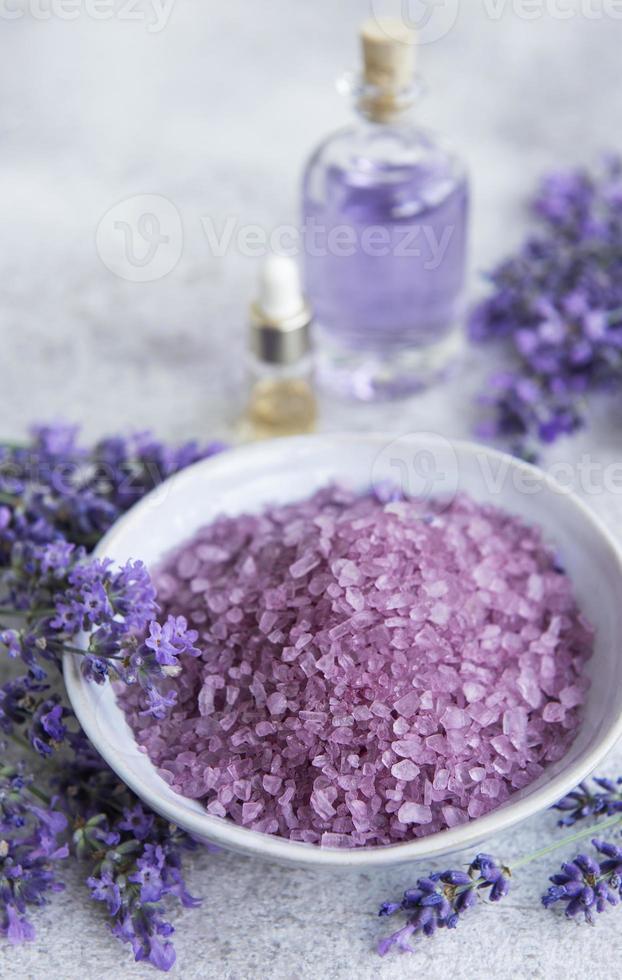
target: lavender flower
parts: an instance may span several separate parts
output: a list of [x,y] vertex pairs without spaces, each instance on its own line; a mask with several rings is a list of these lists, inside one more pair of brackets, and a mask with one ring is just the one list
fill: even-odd
[[545,908],[550,908],[559,903],[565,904],[565,915],[570,918],[581,916],[589,923],[594,922],[594,914],[604,912],[607,907],[616,905],[620,902],[622,879],[622,850],[611,844],[594,839],[592,842],[598,853],[604,855],[607,860],[599,860],[586,854],[579,854],[571,861],[563,864],[560,872],[550,877],[552,884],[541,900]]
[[0,728],[5,734],[10,735],[16,727],[24,725],[29,722],[40,701],[37,697],[38,692],[49,690],[48,685],[42,685],[36,682],[32,675],[28,674],[22,677],[13,679],[0,686]]
[[[16,942],[34,937],[33,925],[25,915],[26,904],[40,904],[46,891],[60,890],[49,863],[68,855],[67,845],[57,846],[56,839],[69,824],[73,827],[72,844],[77,857],[90,863],[89,883],[94,900],[107,902],[111,910],[113,934],[131,943],[136,958],[168,970],[176,958],[169,937],[174,931],[164,917],[164,901],[172,897],[190,907],[197,903],[185,890],[181,869],[181,850],[194,847],[194,843],[162,819],[146,811],[124,785],[119,782],[76,729],[74,716],[55,696],[37,700],[39,686],[27,678],[4,685],[5,698],[0,703],[13,705],[1,718],[9,728],[21,722],[36,749],[47,758],[63,739],[75,751],[76,761],[57,783],[58,803],[66,812],[49,812],[23,799],[31,784],[16,770],[0,770],[0,851],[4,861],[6,882],[0,870],[0,931]],[[170,630],[180,651],[186,652],[188,646],[182,624],[175,621]],[[36,825],[36,833],[23,833],[27,820]],[[28,713],[28,698],[39,705],[34,712]]]
[[508,354],[508,369],[491,379],[490,390],[481,400],[492,409],[492,417],[480,430],[483,435],[508,441],[516,450],[528,456],[530,439],[548,443],[573,432],[584,423],[584,400],[591,392],[618,390],[622,369],[622,158],[613,156],[604,161],[601,173],[594,175],[583,171],[558,173],[546,177],[531,207],[541,226],[540,234],[529,238],[517,255],[501,264],[489,277],[493,291],[472,313],[469,330],[474,341],[501,343]]
[[153,826],[155,818],[154,814],[146,811],[141,804],[137,804],[131,808],[127,807],[123,809],[123,817],[118,823],[119,829],[132,833],[137,840],[141,841],[147,838]]
[[[85,631],[91,634],[82,665],[86,678],[100,684],[109,678],[141,684],[149,696],[150,712],[160,718],[174,703],[170,693],[162,688],[162,683],[180,669],[179,658],[183,655],[196,656],[197,631],[189,630],[185,619],[171,617],[163,624],[158,623],[154,589],[145,566],[140,561],[130,562],[117,571],[111,561],[87,559],[82,549],[60,551],[55,543],[41,546],[19,547],[19,561],[13,560],[8,578],[12,584],[4,603],[15,602],[17,595],[16,611],[24,620],[20,629],[4,629],[0,636],[12,658],[19,657],[40,680],[45,678],[45,664],[60,665],[63,652],[69,648],[80,652],[77,645],[79,635]],[[49,741],[63,741],[44,728],[62,720],[57,710],[50,718],[44,710],[37,720],[43,726],[33,743],[41,754]],[[61,730],[56,723],[56,735]]]
[[67,735],[67,729],[63,720],[71,713],[61,703],[59,695],[54,695],[38,705],[33,714],[29,729],[29,735],[32,746],[39,755],[46,757],[50,755],[64,742]]
[[622,898],[622,848],[616,847],[614,844],[597,839],[593,839],[592,842],[597,851],[605,856],[607,860],[600,862],[600,874],[609,877],[610,884],[613,888],[617,888]]
[[428,937],[433,936],[438,928],[454,929],[464,914],[485,896],[496,903],[509,893],[509,869],[502,867],[491,855],[479,854],[465,871],[453,870],[432,874],[425,878],[419,879],[415,888],[405,892],[401,903],[385,903],[380,909],[379,916],[390,916],[398,912],[404,912],[407,917],[406,925],[379,943],[378,951],[382,957],[395,947],[405,952],[412,952],[410,939],[420,933]]
[[[418,936],[432,937],[439,928],[454,929],[469,909],[475,907],[484,896],[494,903],[502,900],[509,892],[510,870],[488,854],[478,854],[465,871],[455,870],[436,872],[419,880],[415,888],[405,892],[402,901],[385,903],[380,909],[380,916],[406,915],[406,922],[402,927],[379,943],[378,952],[384,956],[394,948],[404,952],[413,952],[412,940]],[[573,860],[563,864],[559,872],[550,878],[551,885],[542,899],[542,905],[547,909],[562,905],[568,918],[581,918],[591,923],[596,915],[619,903],[622,898],[622,847],[600,839],[592,839],[597,855],[578,854]],[[622,779],[594,778],[598,791],[593,793],[585,782],[557,805],[567,815],[559,824],[573,824],[588,817],[607,817],[600,827],[619,830],[622,825],[622,809],[620,803]],[[538,860],[565,843],[563,836],[560,840],[520,860],[519,867]],[[593,828],[573,834],[571,839],[576,840],[591,833]]]

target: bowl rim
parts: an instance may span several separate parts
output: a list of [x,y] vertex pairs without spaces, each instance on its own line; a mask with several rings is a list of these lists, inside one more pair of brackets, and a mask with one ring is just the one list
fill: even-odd
[[[591,748],[586,749],[572,765],[528,797],[505,801],[498,809],[460,825],[409,841],[387,845],[358,848],[329,848],[258,832],[211,814],[186,812],[187,799],[165,800],[120,758],[116,756],[109,742],[102,739],[92,711],[92,686],[83,677],[79,667],[79,655],[67,651],[63,658],[64,681],[71,704],[86,735],[102,757],[124,783],[153,810],[198,838],[250,856],[309,868],[358,869],[394,866],[462,850],[498,833],[506,831],[528,818],[547,809],[570,792],[597,767],[622,736],[622,712]],[[539,467],[497,449],[470,440],[450,439],[430,433],[335,432],[273,440],[284,456],[297,447],[356,442],[386,444],[404,438],[427,441],[442,440],[458,453],[480,453],[536,478],[549,490],[562,494],[609,549],[622,579],[622,548],[604,523],[578,495],[562,486],[555,478]],[[147,494],[116,521],[94,549],[93,556],[101,558],[118,538],[123,536],[138,514],[151,505],[151,498],[168,485],[171,490],[196,479],[198,474],[233,463],[242,456],[255,455],[260,459],[266,443],[259,443],[231,448],[222,453],[197,462],[169,478]]]

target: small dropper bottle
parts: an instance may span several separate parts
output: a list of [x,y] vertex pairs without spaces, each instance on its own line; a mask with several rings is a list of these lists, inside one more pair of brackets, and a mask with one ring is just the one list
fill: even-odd
[[297,265],[292,258],[272,254],[263,264],[259,278],[259,297],[251,308],[249,375],[250,392],[241,430],[242,439],[257,440],[314,432],[317,418],[317,407],[313,384],[313,363],[310,338],[312,314],[303,294]]

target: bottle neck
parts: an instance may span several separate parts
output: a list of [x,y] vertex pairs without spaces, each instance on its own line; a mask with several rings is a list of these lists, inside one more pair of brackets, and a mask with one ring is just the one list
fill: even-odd
[[407,87],[396,89],[370,84],[361,79],[354,80],[350,79],[349,90],[354,102],[355,110],[366,122],[382,126],[400,127],[410,125],[423,92],[423,85],[418,77],[414,77],[412,81]]

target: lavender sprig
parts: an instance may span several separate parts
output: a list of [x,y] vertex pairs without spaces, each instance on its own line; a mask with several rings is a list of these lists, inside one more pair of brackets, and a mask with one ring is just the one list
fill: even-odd
[[[119,842],[108,848],[102,858],[97,860],[87,883],[93,900],[104,904],[111,920],[111,932],[118,938],[131,945],[136,961],[146,960],[160,969],[169,970],[175,961],[175,951],[169,938],[175,931],[165,917],[164,900],[171,895],[186,907],[194,908],[201,903],[186,891],[180,869],[179,843],[166,827],[159,835],[160,843],[141,843],[130,836],[124,844],[118,829],[107,834],[110,841],[119,838]],[[124,818],[129,822],[129,811],[124,810]],[[117,821],[116,827],[120,828],[123,821]],[[149,837],[154,838],[153,829]]]
[[420,933],[428,937],[433,936],[438,928],[456,929],[462,916],[486,897],[493,902],[498,902],[508,894],[510,873],[509,869],[498,864],[494,857],[486,854],[479,854],[465,871],[451,870],[433,874],[418,880],[416,887],[405,892],[401,903],[385,903],[380,909],[379,916],[390,916],[399,911],[407,913],[406,925],[379,943],[378,951],[382,957],[395,947],[404,952],[413,952],[410,939]]

